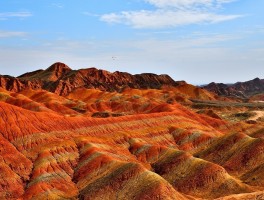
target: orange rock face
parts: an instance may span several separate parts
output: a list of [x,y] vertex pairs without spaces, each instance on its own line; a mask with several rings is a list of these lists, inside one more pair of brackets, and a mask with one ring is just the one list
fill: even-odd
[[[239,108],[230,108],[228,99],[226,109],[222,108],[225,102],[221,102],[221,109],[197,110],[193,104],[193,99],[197,99],[204,104],[218,100],[218,96],[207,91],[183,82],[176,82],[165,75],[159,76],[152,74],[134,75],[118,72],[113,73],[95,69],[73,70],[61,63],[56,63],[47,69],[28,73],[16,78],[4,76],[0,78],[1,87],[0,94],[0,199],[92,199],[139,199],[191,200],[198,199],[261,199],[264,194],[264,122],[260,119],[253,124],[247,123],[245,119],[239,121],[229,117]],[[247,108],[241,108],[245,112]]]

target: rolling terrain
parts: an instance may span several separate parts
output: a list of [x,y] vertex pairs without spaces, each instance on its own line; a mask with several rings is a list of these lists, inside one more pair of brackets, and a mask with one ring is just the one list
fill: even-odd
[[202,199],[235,200],[251,200],[264,199],[264,119],[262,114],[264,107],[262,102],[249,101],[245,103],[239,99],[219,96],[204,89],[189,84],[183,81],[175,81],[167,75],[143,74],[133,75],[122,72],[109,72],[93,68],[74,70],[62,63],[56,63],[46,69],[27,73],[18,77],[0,76],[0,199],[65,199],[114,200],[118,199],[159,200],[198,200]]

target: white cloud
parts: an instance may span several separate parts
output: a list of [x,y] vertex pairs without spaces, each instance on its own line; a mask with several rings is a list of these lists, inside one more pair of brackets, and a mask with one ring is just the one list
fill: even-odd
[[30,12],[1,12],[0,15],[0,20],[7,20],[9,18],[15,18],[13,17],[18,18],[22,18],[31,17],[32,15],[32,13]]
[[15,37],[23,37],[27,35],[27,33],[23,32],[8,31],[0,30],[0,38]]
[[179,8],[181,7],[188,8],[193,7],[191,8],[196,8],[200,6],[207,7],[212,7],[221,5],[225,3],[229,3],[235,1],[233,0],[145,0],[145,2],[149,3],[157,7],[162,8],[171,7],[175,7]]
[[218,8],[223,4],[231,2],[235,0],[144,0],[148,3],[156,7],[156,9],[152,10],[127,11],[123,11],[119,13],[110,13],[102,15],[100,19],[103,21],[111,24],[118,23],[129,25],[135,28],[158,28],[175,27],[179,26],[192,24],[215,23],[231,20],[241,17],[241,15],[236,15],[218,14]]
[[205,6],[208,6],[212,4],[212,1],[210,0],[145,0],[146,2],[151,4],[155,6],[160,8],[169,7],[187,7],[195,5],[197,5],[201,4]]
[[240,17],[240,15],[220,15],[212,13],[203,12],[195,11],[181,11],[163,10],[149,11],[143,10],[141,11],[122,12],[118,14],[114,13],[106,14],[101,17],[101,20],[110,23],[121,23],[125,24],[130,25],[135,28],[155,28],[174,27],[184,25],[194,24],[207,23],[216,23],[220,22],[234,19]]

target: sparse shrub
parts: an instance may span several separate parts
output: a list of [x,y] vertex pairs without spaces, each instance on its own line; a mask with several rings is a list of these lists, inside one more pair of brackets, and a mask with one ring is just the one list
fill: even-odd
[[110,117],[110,114],[107,112],[95,112],[97,113],[93,113],[92,116],[92,117],[99,118],[105,118]]
[[249,112],[244,112],[240,113],[236,113],[235,112],[234,117],[241,119],[239,120],[245,120],[256,115],[255,113]]

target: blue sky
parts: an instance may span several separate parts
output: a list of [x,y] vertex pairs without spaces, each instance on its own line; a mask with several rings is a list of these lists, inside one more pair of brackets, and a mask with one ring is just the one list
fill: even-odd
[[73,69],[95,67],[112,71],[125,71],[133,74],[137,73],[150,72],[160,74],[168,74],[176,80],[185,80],[190,83],[197,84],[208,83],[212,81],[219,82],[232,82],[249,80],[257,77],[264,78],[264,15],[263,11],[264,5],[264,0],[126,0],[54,0],[41,0],[37,2],[33,0],[1,0],[0,5],[0,74],[8,74],[16,76],[25,72],[48,67],[53,63],[59,61],[66,63]]

